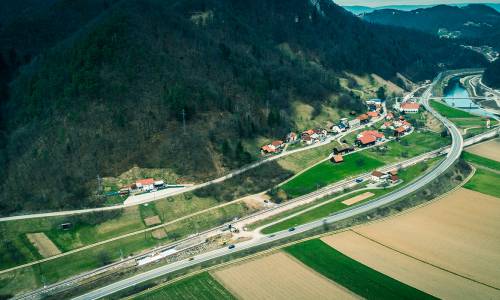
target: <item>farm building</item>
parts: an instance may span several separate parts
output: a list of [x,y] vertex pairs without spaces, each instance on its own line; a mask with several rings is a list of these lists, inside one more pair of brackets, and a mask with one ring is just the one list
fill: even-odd
[[415,102],[404,102],[400,104],[400,111],[406,113],[418,113],[420,106],[420,104]]
[[344,145],[333,148],[333,151],[334,155],[341,154],[349,153],[350,152],[354,151],[354,147],[346,144]]
[[148,179],[143,179],[136,181],[134,185],[131,187],[134,189],[138,189],[144,191],[148,191],[153,190],[155,180],[152,178],[146,178]]
[[331,159],[329,160],[334,163],[339,163],[343,162],[343,156],[340,154],[336,154],[338,155],[333,155]]

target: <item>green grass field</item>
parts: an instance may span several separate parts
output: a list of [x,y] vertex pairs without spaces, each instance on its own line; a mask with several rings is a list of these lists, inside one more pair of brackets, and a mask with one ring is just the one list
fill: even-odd
[[474,118],[478,116],[476,116],[464,111],[457,109],[451,107],[443,103],[433,100],[431,100],[430,103],[431,107],[433,108],[439,113],[445,117],[450,118]]
[[411,134],[400,139],[400,141],[392,141],[381,146],[372,148],[365,150],[366,154],[376,159],[381,160],[387,163],[391,163],[405,160],[419,155],[445,146],[450,143],[450,139],[433,132],[425,131],[416,131]]
[[500,198],[500,189],[498,185],[500,182],[500,174],[486,169],[478,168],[473,176],[463,187],[472,190],[476,191],[496,197]]
[[299,175],[285,184],[281,188],[291,197],[297,197],[306,194],[324,186],[343,179],[347,177],[354,176],[377,168],[384,165],[384,163],[361,152],[358,152],[344,157],[344,162],[340,164],[333,164],[329,161],[326,161],[318,165]]
[[194,300],[202,299],[206,300],[231,299],[237,299],[228,291],[208,273],[205,272],[173,283],[152,291],[145,293],[133,298],[137,300],[150,300],[171,299]]
[[315,239],[298,244],[285,248],[285,251],[289,253],[299,260],[319,273],[341,285],[362,297],[368,299],[435,299],[434,297],[385,275],[370,268],[346,256],[340,252],[329,246],[319,239]]
[[464,151],[463,153],[462,151],[462,157],[467,161],[473,164],[500,171],[500,162],[477,155],[469,152]]
[[310,166],[320,161],[328,156],[331,152],[334,147],[337,146],[337,142],[331,142],[329,144],[296,153],[287,156],[279,159],[277,161],[280,166],[295,173],[297,173]]

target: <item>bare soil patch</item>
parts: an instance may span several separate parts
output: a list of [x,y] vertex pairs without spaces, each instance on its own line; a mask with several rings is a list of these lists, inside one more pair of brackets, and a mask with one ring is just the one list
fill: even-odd
[[28,239],[38,251],[40,255],[46,258],[52,256],[60,254],[61,252],[57,247],[45,234],[46,233],[30,233],[26,234]]
[[374,194],[370,192],[366,192],[364,193],[351,198],[347,199],[341,202],[344,204],[347,205],[351,205],[357,203],[366,199],[374,195]]
[[265,193],[259,193],[261,194],[257,194],[245,197],[241,199],[248,207],[252,209],[259,210],[263,208],[265,204],[264,202],[265,200],[269,200],[271,198]]
[[352,231],[347,231],[341,233],[322,238],[323,241],[344,254],[371,268],[402,282],[441,299],[472,299],[476,298],[485,299],[491,299],[500,297],[500,291],[494,289],[464,278],[420,261],[379,244],[361,236]]
[[166,232],[164,228],[159,228],[161,229],[157,229],[153,231],[152,230],[152,234],[151,232],[153,238],[158,239],[162,239],[166,237],[167,236]]
[[413,211],[393,218],[359,227],[355,231],[385,246],[449,271],[500,289],[500,233],[500,199],[467,189],[459,189],[445,198]]
[[294,299],[358,299],[358,297],[346,289],[322,276],[284,253],[277,253],[223,269],[214,272],[214,277],[236,296],[241,299],[281,299],[285,300]]
[[484,143],[482,143],[466,148],[466,151],[471,153],[485,157],[493,160],[500,161],[500,139],[495,139]]
[[158,218],[160,217],[156,215],[144,219],[146,226],[150,226],[157,225],[162,223],[160,218]]

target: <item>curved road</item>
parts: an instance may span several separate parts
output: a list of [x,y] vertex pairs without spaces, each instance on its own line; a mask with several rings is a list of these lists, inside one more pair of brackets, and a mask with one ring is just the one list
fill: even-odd
[[331,223],[346,219],[369,211],[388,204],[410,193],[423,187],[448,169],[459,157],[463,148],[464,142],[457,127],[448,120],[437,113],[429,104],[429,100],[433,86],[441,77],[441,73],[427,89],[421,97],[421,102],[424,107],[443,123],[448,129],[452,138],[452,143],[451,148],[447,155],[446,159],[429,172],[417,180],[407,186],[386,195],[378,199],[331,216],[325,219],[316,221],[296,227],[294,231],[290,232],[286,230],[269,236],[265,236],[240,243],[234,249],[222,248],[199,255],[193,261],[184,260],[163,266],[108,285],[75,298],[79,300],[88,299],[97,299],[114,293],[132,286],[160,276],[216,258],[235,252],[266,244],[278,240],[322,226],[325,223]]

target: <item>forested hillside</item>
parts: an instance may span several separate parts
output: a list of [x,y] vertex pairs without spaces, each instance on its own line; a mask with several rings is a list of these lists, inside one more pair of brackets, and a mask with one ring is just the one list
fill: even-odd
[[500,89],[500,59],[498,59],[490,65],[485,71],[483,76],[483,80],[485,84],[491,87],[496,89]]
[[[423,33],[367,24],[329,1],[283,0],[236,1],[232,0],[123,0],[116,2],[108,1],[91,20],[80,22],[76,29],[63,31],[55,44],[41,47],[35,58],[11,74],[9,90],[2,105],[3,134],[0,157],[0,212],[5,213],[102,205],[102,200],[95,196],[97,176],[114,176],[135,166],[168,168],[181,176],[202,180],[249,162],[251,157],[242,147],[240,141],[253,139],[258,136],[280,137],[293,127],[290,109],[291,99],[299,99],[321,110],[321,103],[336,108],[341,104],[336,100],[342,95],[344,109],[362,110],[360,100],[342,89],[337,79],[339,72],[375,73],[389,79],[399,72],[414,80],[431,79],[439,69],[484,65],[484,59],[479,55]],[[16,47],[15,33],[10,33],[12,47]],[[73,1],[58,1],[58,6]],[[183,116],[187,125],[183,129]]]

